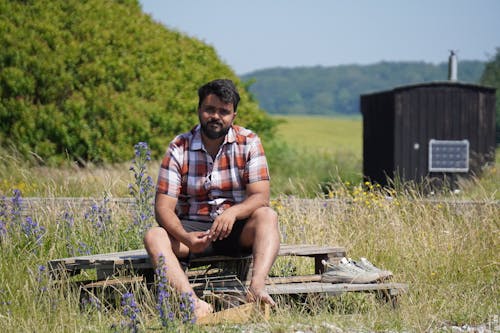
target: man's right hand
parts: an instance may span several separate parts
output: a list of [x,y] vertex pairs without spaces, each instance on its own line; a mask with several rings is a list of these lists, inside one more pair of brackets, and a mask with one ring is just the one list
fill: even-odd
[[211,239],[208,237],[209,235],[208,231],[203,232],[201,231],[195,231],[193,232],[189,232],[188,235],[187,244],[186,244],[192,253],[200,253],[204,251],[211,243]]

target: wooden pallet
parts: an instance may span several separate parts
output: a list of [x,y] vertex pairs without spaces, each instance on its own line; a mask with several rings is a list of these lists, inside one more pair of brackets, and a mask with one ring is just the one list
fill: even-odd
[[[298,276],[272,277],[266,281],[267,292],[272,295],[311,294],[339,295],[348,292],[375,292],[394,305],[396,304],[398,296],[407,291],[408,285],[399,283],[373,283],[367,284],[325,283],[321,282],[321,275],[324,270],[322,260],[338,263],[342,257],[346,257],[346,250],[342,247],[307,245],[293,245],[281,244],[278,256],[299,257],[308,257],[314,260],[315,274]],[[154,277],[154,269],[147,253],[144,249],[57,259],[48,262],[49,269],[54,277],[77,274],[86,269],[96,269],[97,275],[97,281],[93,281],[85,285],[86,288],[103,287],[141,281],[152,282]],[[243,257],[211,256],[191,260],[190,265],[192,269],[187,271],[191,283],[198,295],[210,296],[226,294],[238,297],[244,296],[250,280],[252,269],[252,257]],[[212,274],[208,269],[197,271],[193,269],[201,266],[210,267],[214,264],[225,272],[222,277],[216,269]],[[135,276],[140,275],[139,279],[122,278],[123,274]],[[227,274],[225,267],[232,267],[232,274]]]

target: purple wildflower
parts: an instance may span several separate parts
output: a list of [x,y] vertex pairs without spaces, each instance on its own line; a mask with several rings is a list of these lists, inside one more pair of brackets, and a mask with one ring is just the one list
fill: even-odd
[[22,205],[23,199],[22,201],[21,191],[17,189],[13,189],[13,196],[11,200],[12,205],[11,210],[11,216],[12,221],[19,220],[21,215]]
[[7,204],[5,196],[0,197],[0,240],[7,235],[7,220],[8,216],[7,211]]
[[21,217],[22,206],[22,202],[21,191],[17,189],[13,189],[13,195],[10,199],[10,203],[3,195],[0,201],[0,240],[14,233],[14,229],[17,232],[22,222]]
[[133,225],[130,227],[141,234],[152,225],[154,197],[154,183],[152,177],[147,175],[147,164],[151,159],[151,152],[146,142],[140,142],[134,146],[135,150],[135,157],[129,170],[133,172],[135,183],[128,185],[129,194],[134,197],[136,208]]
[[77,253],[80,255],[89,255],[91,253],[91,249],[85,242],[79,241],[78,244]]
[[7,233],[6,223],[4,221],[0,220],[0,241],[1,239],[1,238],[5,237],[5,236]]
[[138,332],[138,326],[137,328],[138,318],[138,314],[140,311],[136,302],[133,294],[128,292],[122,295],[122,299],[121,304],[123,308],[123,315],[129,319],[129,323],[126,326],[131,329],[132,332]]
[[21,226],[22,229],[26,237],[31,241],[32,241],[38,245],[42,244],[41,243],[42,238],[45,232],[45,228],[44,227],[39,225],[38,222],[34,221],[30,216],[26,217],[25,221]]
[[156,270],[156,273],[158,277],[158,284],[157,305],[157,309],[159,312],[160,319],[163,327],[168,327],[172,322],[174,318],[174,314],[171,309],[170,300],[169,283],[166,274],[166,269],[164,257],[160,255],[158,267]]
[[139,142],[134,146],[135,152],[135,156],[140,158],[144,158],[146,161],[150,161],[151,157],[151,152],[146,142]]
[[65,238],[65,243],[67,251],[70,256],[75,256],[75,247],[73,237],[75,233],[74,224],[74,216],[72,212],[64,211],[61,218],[57,220],[58,228],[60,227]]
[[67,211],[66,210],[63,214],[63,221],[65,222],[65,226],[70,229],[73,227],[74,223],[74,218],[73,214]]
[[181,293],[180,310],[181,314],[183,323],[189,323],[193,324],[196,322],[196,318],[194,310],[195,310],[194,298],[191,292],[187,293]]
[[107,206],[109,202],[109,198],[104,198],[101,205],[93,204],[89,210],[84,215],[85,219],[89,221],[96,229],[98,234],[101,234],[106,232],[111,220],[111,212]]
[[101,302],[94,294],[90,293],[89,293],[81,297],[81,305],[83,308],[99,310],[103,307],[102,306]]
[[46,266],[42,265],[40,265],[38,266],[38,270],[37,283],[38,281],[40,291],[44,292],[47,291],[47,279],[48,281],[47,273],[48,275]]

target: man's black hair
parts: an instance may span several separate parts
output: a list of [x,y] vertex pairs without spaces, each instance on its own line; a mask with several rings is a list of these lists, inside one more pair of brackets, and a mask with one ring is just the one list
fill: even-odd
[[199,88],[198,91],[199,100],[198,107],[199,108],[204,100],[208,95],[213,94],[220,98],[222,102],[227,103],[233,103],[234,112],[237,112],[237,107],[240,100],[240,96],[234,84],[231,80],[227,79],[217,79],[207,83]]

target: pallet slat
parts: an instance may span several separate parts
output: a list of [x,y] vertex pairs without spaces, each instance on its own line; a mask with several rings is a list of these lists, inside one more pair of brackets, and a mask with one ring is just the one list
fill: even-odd
[[346,250],[342,247],[325,246],[307,245],[290,245],[284,244],[280,246],[279,256],[283,256],[287,255],[304,256],[314,256],[320,254],[332,254],[345,256]]
[[[359,284],[337,283],[311,282],[305,282],[303,283],[286,283],[270,284],[266,285],[266,290],[270,295],[301,294],[322,293],[330,295],[339,295],[346,292],[359,292],[388,291],[390,296],[396,296],[407,292],[408,288],[408,284],[398,283],[377,283]],[[232,285],[234,286],[207,288],[207,293],[230,294],[240,294],[244,295],[246,292],[244,286]]]
[[310,282],[308,283],[287,283],[283,284],[267,285],[266,289],[269,294],[297,294],[320,293],[324,293],[332,295],[337,295],[345,292],[360,291],[378,291],[389,290],[391,295],[398,295],[407,291],[408,287],[406,284],[396,283],[381,283],[359,284],[350,284],[342,283],[338,284],[317,282]]
[[[65,265],[74,269],[92,266],[93,265],[108,266],[112,267],[115,266],[130,265],[134,267],[140,266],[146,268],[149,266],[152,267],[149,257],[145,249],[132,250],[119,252],[100,254],[73,257],[56,259],[49,261],[49,267],[60,267],[60,265]],[[345,249],[341,247],[306,245],[295,245],[281,244],[278,256],[309,256],[313,257],[319,255],[326,255],[336,257],[340,257],[345,256]],[[199,263],[218,261],[233,261],[242,260],[240,258],[221,256],[215,256],[193,259],[192,262]]]

